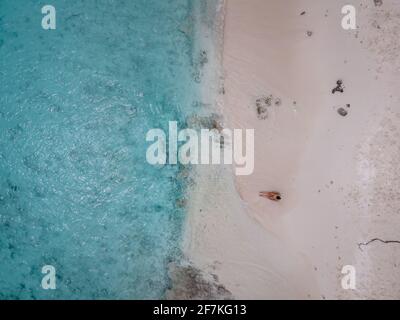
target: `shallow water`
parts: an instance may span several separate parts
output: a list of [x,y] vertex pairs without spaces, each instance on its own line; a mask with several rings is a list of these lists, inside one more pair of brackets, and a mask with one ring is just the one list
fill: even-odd
[[[67,299],[118,298],[162,298],[169,283],[167,264],[179,259],[179,247],[184,211],[175,204],[183,195],[186,181],[177,179],[178,166],[151,167],[145,160],[146,143],[145,134],[151,128],[167,128],[169,119],[184,122],[187,117],[196,112],[193,101],[193,59],[191,31],[191,0],[119,0],[51,1],[57,11],[57,30],[46,31],[41,28],[41,6],[34,0],[1,0],[0,5],[0,298],[42,299],[47,298]],[[42,277],[41,268],[46,264],[54,265],[57,273],[57,290],[43,290],[40,285]]]

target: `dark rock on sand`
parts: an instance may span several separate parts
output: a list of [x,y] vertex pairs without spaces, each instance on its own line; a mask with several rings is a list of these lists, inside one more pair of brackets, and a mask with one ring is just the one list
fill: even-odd
[[265,96],[261,97],[256,100],[257,116],[260,120],[264,120],[268,118],[268,108],[272,107],[273,106],[279,106],[283,103],[282,102],[280,98],[276,98],[272,95],[268,95],[270,96]]
[[338,114],[344,117],[345,116],[347,116],[348,112],[348,111],[343,108],[340,108],[336,111],[338,111]]
[[336,87],[332,89],[332,94],[335,94],[337,92],[343,93],[344,92],[343,81],[341,80],[337,80],[336,84],[338,85]]

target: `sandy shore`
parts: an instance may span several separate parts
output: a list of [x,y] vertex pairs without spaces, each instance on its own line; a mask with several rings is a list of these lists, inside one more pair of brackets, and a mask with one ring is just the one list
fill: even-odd
[[[394,241],[399,240],[400,174],[400,99],[398,88],[400,81],[400,5],[393,1],[386,0],[378,7],[373,0],[351,1],[357,10],[357,30],[344,30],[341,26],[341,8],[349,1],[280,0],[226,0],[223,54],[224,94],[217,102],[225,118],[225,126],[231,128],[254,128],[256,133],[255,148],[255,171],[251,176],[235,177],[231,167],[197,167],[197,183],[192,191],[184,247],[185,256],[198,268],[212,275],[234,297],[240,299],[297,299],[400,298],[400,244]],[[353,265],[356,269],[356,290],[343,290],[341,286],[343,265]],[[283,200],[278,203],[257,196],[260,190],[282,192]],[[258,114],[257,104],[267,99],[271,104],[262,115]],[[331,93],[338,79],[343,80],[344,92]],[[374,238],[380,239],[363,246]]]

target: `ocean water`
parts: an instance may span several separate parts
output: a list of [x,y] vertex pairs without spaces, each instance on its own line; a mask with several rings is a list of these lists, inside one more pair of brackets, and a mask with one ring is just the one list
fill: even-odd
[[[0,299],[139,299],[162,298],[170,283],[167,273],[169,263],[180,259],[180,242],[185,211],[179,204],[185,195],[186,181],[179,178],[180,166],[153,167],[146,162],[145,155],[148,144],[145,140],[146,132],[152,128],[167,128],[169,119],[183,123],[200,108],[194,91],[199,82],[196,72],[193,32],[194,0],[83,0],[79,1],[57,0],[50,1],[57,11],[57,30],[43,30],[41,9],[45,2],[33,0],[0,0]],[[44,290],[41,286],[43,265],[53,265],[56,270],[56,290]]]

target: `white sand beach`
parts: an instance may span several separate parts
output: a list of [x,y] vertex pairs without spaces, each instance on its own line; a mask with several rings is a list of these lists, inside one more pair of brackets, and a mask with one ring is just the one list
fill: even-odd
[[[219,283],[237,299],[331,299],[400,298],[400,244],[395,241],[400,240],[400,105],[400,4],[395,0],[384,0],[382,5],[371,0],[355,1],[279,0],[226,0],[224,12],[223,73],[224,93],[217,100],[224,117],[224,127],[231,128],[255,128],[255,169],[253,175],[236,177],[230,166],[198,167],[198,182],[192,191],[185,237],[184,253],[194,266],[215,276]],[[345,30],[341,27],[342,7],[350,3],[356,8],[357,30]],[[345,290],[341,287],[342,269],[347,264],[356,268],[356,290]],[[257,100],[268,98],[273,102],[263,120],[257,113]],[[283,197],[279,203],[259,197],[259,191],[280,191]],[[338,80],[343,80],[344,92],[331,93]]]

